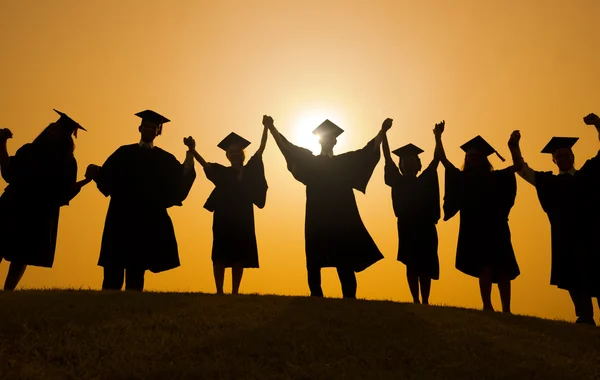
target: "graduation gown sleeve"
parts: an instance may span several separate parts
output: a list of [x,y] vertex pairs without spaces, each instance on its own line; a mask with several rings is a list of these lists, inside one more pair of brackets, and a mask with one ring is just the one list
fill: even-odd
[[180,163],[173,155],[169,154],[169,159],[165,161],[166,171],[170,176],[170,185],[166,192],[166,203],[165,207],[168,208],[174,206],[182,206],[183,201],[186,199],[196,178],[196,173],[194,167],[184,171],[184,165]]
[[444,222],[455,216],[461,210],[463,195],[463,173],[455,167],[452,166],[445,169],[445,190],[443,207],[444,213]]
[[264,171],[264,166],[261,155],[254,155],[247,164],[244,169],[243,181],[245,186],[246,191],[248,191],[251,200],[258,208],[262,209],[266,203],[266,196],[268,187]]
[[204,168],[205,175],[215,186],[204,205],[205,209],[211,212],[214,212],[216,208],[219,201],[219,192],[217,189],[217,187],[224,185],[226,172],[226,167],[220,164],[216,163],[210,163],[209,166]]
[[111,196],[113,191],[113,184],[118,180],[120,167],[119,162],[125,154],[122,146],[121,147],[111,154],[102,166],[98,174],[94,180],[96,182],[98,190],[106,197]]

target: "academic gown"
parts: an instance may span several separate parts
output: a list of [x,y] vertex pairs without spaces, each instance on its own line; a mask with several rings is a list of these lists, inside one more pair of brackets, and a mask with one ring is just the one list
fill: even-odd
[[380,158],[379,149],[375,149],[373,140],[360,150],[349,152],[336,156],[314,156],[309,150],[292,145],[282,135],[283,143],[280,147],[288,165],[288,168],[295,178],[306,186],[305,243],[307,266],[312,268],[337,267],[347,267],[359,273],[384,257],[381,253],[362,222],[356,202],[353,188],[364,193],[372,173]]
[[73,156],[60,157],[49,148],[35,143],[23,145],[9,160],[9,165],[1,167],[3,179],[9,184],[0,198],[0,257],[12,262],[43,267],[52,267],[55,253],[60,207],[67,205],[80,191],[76,189],[77,163]]
[[585,207],[579,182],[574,176],[567,174],[555,175],[550,172],[541,172],[535,171],[536,190],[541,206],[548,216],[551,227],[551,275],[550,284],[562,289],[577,291],[581,290],[585,280],[586,250],[584,237],[581,232],[584,232],[583,208]]
[[226,267],[231,267],[236,263],[245,268],[259,268],[257,243],[255,234],[254,205],[262,209],[266,202],[267,185],[262,157],[254,155],[243,168],[241,179],[239,177],[240,172],[232,167],[228,167],[212,162],[209,169],[204,169],[207,177],[216,186],[203,207],[214,213],[213,222],[213,238],[212,257],[213,263],[219,262]]
[[575,173],[575,177],[579,180],[583,190],[583,206],[582,224],[583,230],[581,236],[583,244],[586,248],[585,254],[586,266],[586,284],[589,290],[589,295],[600,298],[600,240],[598,236],[600,228],[600,150],[597,155],[589,160]]
[[106,160],[95,180],[98,188],[106,197],[111,196],[104,229],[98,265],[103,267],[132,268],[144,269],[156,273],[175,268],[180,265],[177,243],[172,222],[166,209],[173,206],[180,206],[187,196],[196,177],[195,169],[190,169],[184,176],[184,168],[173,155],[157,147],[146,149],[136,144],[121,146]]
[[440,207],[439,184],[436,166],[433,162],[417,178],[409,178],[401,174],[395,164],[387,162],[385,166],[385,183],[391,187],[394,212],[397,218],[398,238],[398,252],[397,259],[408,267],[414,270],[421,276],[426,276],[436,280],[439,278],[438,239],[436,225],[440,217]]
[[447,221],[460,211],[460,222],[456,261],[456,268],[463,273],[478,278],[485,267],[492,268],[492,281],[496,283],[503,278],[514,280],[520,273],[512,245],[508,217],[516,196],[516,179],[512,168],[508,168],[481,174],[460,171],[456,167],[446,169],[444,205],[444,220]]

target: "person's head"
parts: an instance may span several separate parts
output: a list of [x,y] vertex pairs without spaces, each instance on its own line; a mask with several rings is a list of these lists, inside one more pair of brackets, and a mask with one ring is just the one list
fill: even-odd
[[232,132],[219,143],[218,147],[222,149],[226,152],[226,157],[230,162],[232,166],[240,166],[244,164],[245,160],[245,154],[244,149],[251,144],[250,142],[237,134]]
[[327,119],[316,128],[312,133],[319,137],[319,142],[321,146],[323,152],[332,152],[334,147],[337,142],[337,137],[344,131],[331,121]]
[[489,160],[488,155],[482,154],[479,150],[471,149],[466,152],[463,170],[467,171],[468,170],[473,170],[492,171],[493,167]]
[[170,121],[170,120],[154,111],[150,110],[146,110],[134,114],[142,119],[141,123],[138,129],[141,135],[141,140],[146,143],[152,143],[156,137],[162,133],[162,125]]
[[422,167],[421,161],[419,157],[419,154],[423,153],[423,150],[412,144],[408,144],[391,152],[399,157],[398,165],[401,172],[404,176],[411,177],[416,177],[419,172],[421,171]]
[[574,167],[575,157],[572,148],[579,138],[567,137],[553,137],[550,141],[544,148],[541,153],[552,154],[552,160],[557,166],[561,172],[566,172],[570,170]]
[[34,140],[34,144],[41,145],[54,151],[61,152],[67,155],[72,156],[74,152],[74,142],[72,136],[72,131],[64,127],[60,122],[53,122],[46,127]]
[[496,153],[501,160],[504,160],[489,143],[480,136],[477,136],[461,146],[461,148],[465,153],[465,159],[463,169],[465,171],[479,171],[488,172],[494,170],[488,158],[490,154]]

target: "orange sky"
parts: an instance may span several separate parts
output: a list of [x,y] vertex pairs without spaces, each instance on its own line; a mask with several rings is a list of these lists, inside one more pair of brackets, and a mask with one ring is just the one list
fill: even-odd
[[[554,170],[550,157],[538,153],[552,135],[582,137],[574,148],[578,167],[599,148],[595,130],[582,124],[584,114],[599,111],[600,30],[597,25],[600,4],[597,0],[484,2],[475,0],[439,1],[263,1],[117,1],[87,2],[64,0],[51,2],[26,0],[0,2],[0,93],[1,127],[11,127],[15,137],[9,141],[9,153],[33,139],[55,116],[52,107],[64,111],[88,129],[75,143],[81,178],[88,163],[101,164],[118,146],[138,141],[136,112],[150,108],[172,119],[155,143],[184,160],[183,136],[194,135],[200,152],[207,160],[226,163],[226,157],[215,145],[232,130],[253,142],[246,153],[253,154],[259,144],[262,114],[272,114],[280,131],[295,143],[317,149],[311,130],[326,117],[344,127],[336,152],[359,148],[375,135],[386,116],[395,119],[389,138],[393,149],[411,141],[424,149],[423,162],[432,159],[433,147],[432,127],[437,120],[446,119],[445,143],[448,156],[458,166],[463,157],[458,146],[479,133],[506,157],[510,157],[505,144],[512,129],[522,130],[522,151],[532,167],[541,170]],[[264,157],[269,190],[265,209],[255,211],[261,269],[246,271],[241,291],[248,293],[307,294],[303,237],[305,190],[286,170],[283,158],[270,137]],[[549,224],[532,187],[519,178],[517,199],[510,218],[513,243],[522,274],[513,284],[513,312],[573,320],[574,315],[567,293],[549,286],[550,254]],[[67,208],[62,208],[54,269],[28,268],[22,283],[23,287],[70,287],[99,289],[103,270],[96,266],[108,200],[91,184]],[[163,274],[147,274],[147,289],[214,292],[210,255],[212,214],[201,208],[213,187],[197,166],[200,175],[183,207],[170,209],[180,248],[182,267]],[[363,221],[386,258],[359,275],[358,297],[409,301],[404,266],[396,261],[397,233],[389,189],[383,183],[383,161],[379,162],[365,195],[356,194]],[[432,285],[433,303],[480,307],[478,281],[453,269],[459,218],[439,223],[441,279]],[[341,296],[335,270],[323,270],[325,295]],[[0,281],[4,280],[8,264],[0,264]],[[505,166],[493,156],[492,162],[498,169]],[[226,290],[231,286],[228,272]]]

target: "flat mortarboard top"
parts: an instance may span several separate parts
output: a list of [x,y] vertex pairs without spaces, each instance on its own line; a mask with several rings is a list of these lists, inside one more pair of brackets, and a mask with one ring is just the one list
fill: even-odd
[[339,127],[328,119],[327,119],[317,127],[312,133],[320,137],[326,136],[330,136],[336,138],[345,131]]
[[249,146],[251,143],[242,137],[232,132],[219,143],[218,147],[226,151],[230,149],[236,148],[242,150]]
[[416,146],[410,143],[406,145],[391,152],[400,157],[407,157],[411,156],[418,157],[418,155],[424,152],[423,150]]
[[88,131],[72,119],[67,115],[66,114],[55,109],[53,109],[56,113],[60,115],[58,122],[66,128],[68,128],[70,133],[72,133],[77,139],[77,132],[80,128],[81,129],[85,131]]
[[500,159],[503,163],[505,160],[490,144],[479,135],[460,146],[461,148],[466,153],[470,150],[475,150],[487,157],[488,156],[495,153]]
[[552,137],[549,143],[545,146],[541,152],[542,153],[554,154],[558,149],[566,148],[571,149],[578,140],[580,138],[572,137]]

